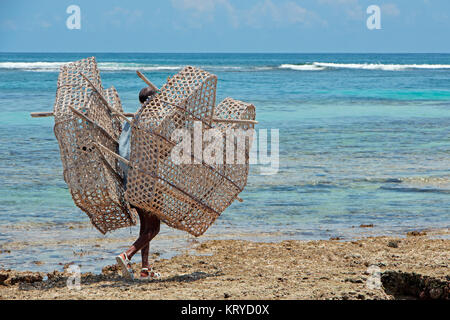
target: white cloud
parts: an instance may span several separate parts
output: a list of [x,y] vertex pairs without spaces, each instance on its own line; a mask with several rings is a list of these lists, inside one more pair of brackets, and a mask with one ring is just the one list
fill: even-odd
[[218,10],[225,10],[227,16],[230,21],[232,26],[236,28],[240,25],[249,25],[256,28],[262,27],[268,23],[273,23],[277,26],[298,24],[309,25],[315,23],[323,25],[327,24],[317,14],[304,8],[292,0],[281,2],[269,0],[265,0],[258,2],[248,9],[237,9],[227,0],[172,0],[172,6],[180,10],[185,10],[190,12],[192,18],[190,21],[191,26],[200,27],[202,24],[201,19],[205,19],[210,22],[214,21],[215,16]]
[[143,17],[143,12],[139,10],[130,10],[120,7],[116,6],[110,10],[105,12],[105,15],[109,21],[109,22],[118,27],[120,27],[123,23],[126,24],[131,24],[135,23]]
[[254,27],[260,27],[269,19],[273,21],[277,22],[281,21],[281,17],[278,8],[270,0],[266,0],[263,2],[258,3],[251,8],[246,15],[247,17],[247,24],[248,24]]
[[261,27],[269,22],[274,22],[276,26],[303,24],[304,25],[310,25],[316,23],[323,25],[327,24],[317,14],[302,7],[293,1],[283,2],[284,3],[277,2],[276,4],[270,0],[265,0],[254,5],[245,15],[247,24],[256,28]]
[[46,21],[41,21],[40,24],[41,27],[47,29],[51,27],[52,25],[50,22]]
[[284,15],[289,23],[295,24],[299,23],[303,23],[308,24],[317,17],[312,13],[300,6],[294,2],[291,1],[284,4],[281,9],[282,10],[281,15]]
[[190,24],[193,26],[200,27],[202,24],[202,19],[206,19],[206,21],[213,21],[215,14],[216,10],[225,9],[228,17],[233,27],[239,27],[239,21],[237,12],[233,5],[227,0],[171,0],[172,6],[177,9],[189,11],[191,15]]
[[180,9],[191,9],[200,12],[210,12],[214,10],[218,1],[214,0],[172,0],[172,4],[175,8]]
[[329,6],[332,5],[339,9],[343,10],[348,17],[355,20],[363,20],[365,17],[365,9],[363,9],[363,7],[359,2],[359,0],[318,0],[319,5],[320,4]]

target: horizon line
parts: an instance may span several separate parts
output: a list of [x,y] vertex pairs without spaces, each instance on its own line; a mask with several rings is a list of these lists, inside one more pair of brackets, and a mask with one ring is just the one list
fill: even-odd
[[338,51],[334,52],[330,51],[306,52],[299,52],[279,51],[281,52],[273,51],[258,52],[244,51],[240,52],[236,51],[211,51],[193,52],[169,51],[165,52],[161,51],[160,52],[154,51],[109,51],[0,51],[0,54],[39,54],[43,53],[72,54],[94,53],[99,54],[450,54],[450,52],[382,52],[358,52],[354,51],[344,52],[345,51],[340,52]]

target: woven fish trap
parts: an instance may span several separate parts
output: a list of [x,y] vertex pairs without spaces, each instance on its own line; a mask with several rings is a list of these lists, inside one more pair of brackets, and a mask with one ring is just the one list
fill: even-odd
[[[223,148],[223,155],[224,163],[216,166],[220,173],[227,177],[237,185],[240,190],[243,190],[246,185],[249,171],[250,157],[250,152],[254,137],[254,124],[250,122],[226,122],[226,120],[255,120],[256,116],[256,111],[254,105],[237,100],[228,97],[221,102],[215,109],[215,117],[225,122],[215,122],[215,128],[219,129],[226,138]],[[227,147],[233,151],[227,153]],[[228,142],[231,146],[227,146]]]
[[73,118],[73,113],[70,108],[71,107],[80,110],[87,107],[93,97],[94,89],[89,84],[87,80],[80,75],[81,72],[88,77],[92,83],[103,91],[99,72],[94,56],[86,59],[63,65],[60,70],[57,83],[57,88],[56,99],[53,113],[55,118],[55,122],[58,122],[68,118]]
[[75,204],[88,215],[93,225],[103,234],[116,229],[136,224],[137,214],[124,199],[124,188],[122,180],[122,173],[117,159],[108,153],[103,154],[94,144],[100,144],[115,153],[118,149],[118,140],[121,130],[120,120],[111,110],[122,112],[122,108],[118,94],[114,87],[106,90],[102,88],[98,70],[94,58],[89,58],[62,67],[58,81],[58,87],[54,109],[55,121],[54,132],[59,144],[64,173],[64,179],[68,186]]
[[[171,158],[171,152],[176,145],[175,141],[170,140],[175,129],[187,129],[190,133],[194,128],[195,122],[199,122],[202,134],[207,130],[213,128],[215,123],[214,117],[215,91],[217,78],[204,71],[189,66],[168,81],[162,88],[160,93],[147,100],[137,115],[132,127],[130,165],[126,194],[126,198],[131,204],[151,212],[171,227],[186,231],[195,236],[201,236],[217,218],[237,197],[245,185],[247,178],[238,177],[239,170],[228,168],[228,165],[214,166],[196,158],[192,164],[175,164]],[[220,112],[231,120],[239,120],[254,119],[254,107],[228,98],[219,107]],[[217,128],[221,134],[238,124],[234,123],[221,122]],[[248,155],[247,158],[247,169],[244,163],[240,172],[248,175]],[[232,172],[231,178],[225,174]]]

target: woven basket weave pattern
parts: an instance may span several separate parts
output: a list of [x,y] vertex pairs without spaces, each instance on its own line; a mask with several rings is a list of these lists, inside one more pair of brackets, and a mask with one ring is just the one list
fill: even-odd
[[[213,166],[205,164],[173,164],[170,154],[175,144],[171,139],[171,135],[175,129],[192,129],[195,121],[202,121],[202,131],[210,129],[214,113],[216,77],[202,70],[191,67],[186,67],[172,78],[161,88],[161,92],[147,101],[138,113],[138,117],[132,128],[132,133],[129,180],[127,185],[126,198],[133,205],[154,213],[169,226],[186,231],[196,236],[202,235],[224,210],[234,201],[245,185],[248,172],[248,149],[245,149],[246,164],[238,165],[219,165]],[[217,107],[224,119],[244,119],[255,120],[254,106],[228,98]],[[216,127],[224,134],[227,129],[238,127],[248,129],[253,126],[238,124],[222,123]]]
[[[93,146],[93,142],[99,143],[116,153],[118,147],[117,140],[121,131],[120,121],[112,115],[103,101],[90,85],[78,72],[83,72],[97,88],[115,110],[122,111],[122,107],[117,92],[114,88],[103,90],[97,66],[94,58],[88,58],[62,67],[58,80],[58,87],[54,109],[55,121],[54,132],[59,144],[65,179],[76,205],[86,213],[95,227],[102,233],[136,224],[136,213],[124,199],[124,188],[116,158],[108,154],[103,154]],[[94,124],[73,114],[71,106],[82,113],[95,123]]]

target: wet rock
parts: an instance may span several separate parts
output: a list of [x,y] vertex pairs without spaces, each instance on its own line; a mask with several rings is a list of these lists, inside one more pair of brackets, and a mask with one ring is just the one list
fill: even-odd
[[0,285],[8,286],[12,286],[16,284],[42,282],[43,278],[42,274],[38,273],[28,272],[20,272],[8,270],[1,270],[0,273]]
[[400,240],[390,240],[387,245],[389,247],[394,248],[398,248],[398,246],[400,242]]
[[390,294],[398,298],[409,297],[420,299],[439,299],[450,300],[450,282],[447,278],[439,279],[434,277],[426,276],[414,273],[409,273],[398,271],[387,271],[381,274],[381,280],[386,293]]
[[58,281],[64,278],[65,277],[65,273],[55,270],[53,272],[49,273],[47,273],[47,279],[50,281]]
[[108,265],[102,268],[102,273],[103,275],[107,275],[118,274],[119,270],[119,266],[116,264],[112,265]]
[[70,266],[74,264],[74,262],[68,262],[70,263],[66,263],[63,265],[63,269],[65,272],[68,268],[69,269]]
[[2,271],[4,270],[0,271],[0,285],[5,285],[4,283],[7,278],[8,280],[9,275],[7,271]]
[[346,259],[350,259],[352,258],[354,259],[358,259],[362,257],[361,255],[356,253],[351,253],[353,254],[347,254],[343,257]]
[[430,288],[429,294],[431,299],[439,299],[441,296],[443,292],[443,289],[441,288],[432,288],[431,290]]
[[356,283],[363,283],[363,280],[362,279],[348,278],[347,278],[343,281],[347,282]]
[[407,236],[424,236],[428,234],[424,231],[409,231],[411,232],[407,232]]
[[43,276],[40,274],[34,273],[28,273],[30,274],[25,274],[14,276],[13,279],[12,277],[10,282],[11,284],[20,283],[31,283],[40,282],[43,280]]
[[89,281],[94,280],[98,278],[102,278],[102,275],[98,276],[97,276],[90,272],[85,272],[87,273],[82,273],[81,276],[81,280],[84,282],[83,280],[85,280]]

